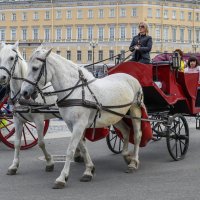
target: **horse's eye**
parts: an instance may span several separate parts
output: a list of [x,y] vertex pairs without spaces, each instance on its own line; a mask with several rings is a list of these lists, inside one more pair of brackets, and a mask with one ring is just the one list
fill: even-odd
[[10,57],[10,60],[13,61],[14,59],[14,57]]
[[33,67],[32,69],[33,71],[37,71],[39,69],[37,67]]

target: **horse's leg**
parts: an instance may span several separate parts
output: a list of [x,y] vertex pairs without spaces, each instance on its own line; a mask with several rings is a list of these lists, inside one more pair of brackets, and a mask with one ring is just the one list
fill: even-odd
[[130,164],[131,160],[131,158],[128,151],[129,138],[130,132],[130,127],[122,120],[119,121],[119,122],[114,125],[114,127],[115,127],[122,133],[123,139],[124,144],[123,145],[122,154],[126,163],[129,164]]
[[15,139],[14,143],[15,149],[14,154],[14,158],[11,166],[9,166],[7,173],[7,175],[15,175],[19,166],[19,155],[21,144],[21,139],[23,128],[23,123],[19,118],[14,116],[13,118],[15,127]]
[[83,175],[80,180],[82,182],[88,182],[92,180],[94,174],[95,168],[90,156],[88,152],[88,151],[87,147],[85,143],[85,139],[81,139],[78,146],[80,149],[83,156],[84,161],[86,166],[86,168],[83,174]]
[[45,145],[43,133],[44,129],[44,122],[43,122],[44,120],[40,118],[36,118],[35,122],[34,120],[36,126],[38,137],[38,144],[41,149],[43,152],[44,156],[46,160],[46,169],[44,169],[48,172],[53,171],[54,169],[54,163],[53,158],[47,151]]
[[[132,156],[130,164],[129,163],[127,173],[132,172],[136,169],[138,169],[139,165],[139,147],[141,140],[142,133],[141,128],[141,120],[136,119],[132,119],[132,121],[134,132],[134,148],[132,152],[130,153]],[[137,117],[141,118],[142,113],[141,112],[141,108],[137,105],[132,105],[130,109],[130,115],[133,117]]]
[[[85,129],[85,124],[87,124],[87,120],[78,120],[79,121],[75,124],[74,125],[72,130],[73,130],[70,142],[67,149],[66,159],[65,164],[63,168],[59,177],[57,178],[53,187],[53,189],[61,189],[65,187],[66,182],[68,179],[70,167],[70,163],[71,163],[74,157],[75,151],[81,139],[83,134],[83,130]],[[82,119],[86,117],[84,116],[79,115],[79,118]],[[67,120],[65,120],[65,121],[67,125]]]
[[79,147],[77,147],[74,155],[74,161],[78,163],[80,163],[84,162],[84,159],[82,155]]

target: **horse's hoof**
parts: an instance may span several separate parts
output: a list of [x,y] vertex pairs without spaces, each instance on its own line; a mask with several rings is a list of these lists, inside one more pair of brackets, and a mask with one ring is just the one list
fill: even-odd
[[74,161],[78,163],[83,163],[84,161],[83,157],[81,156],[76,156],[78,157],[74,157]]
[[45,171],[48,172],[52,172],[54,169],[54,165],[49,165],[51,166],[46,166]]
[[82,182],[90,182],[92,180],[92,176],[90,175],[83,175],[80,180]]
[[128,166],[131,162],[131,158],[128,156],[124,156],[124,158],[123,156],[124,160]]
[[63,189],[64,188],[66,184],[63,182],[55,182],[54,187],[53,185],[52,189]]
[[129,168],[129,166],[125,172],[126,173],[133,173],[135,170],[135,168]]
[[7,174],[8,175],[16,175],[17,169],[8,169]]

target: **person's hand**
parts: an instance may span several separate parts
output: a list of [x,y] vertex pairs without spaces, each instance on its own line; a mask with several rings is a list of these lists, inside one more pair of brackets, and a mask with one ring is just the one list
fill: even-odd
[[135,50],[139,50],[139,46],[135,46],[134,48]]
[[133,52],[135,48],[133,47],[135,46],[131,46],[130,48],[129,46],[129,50],[132,52]]

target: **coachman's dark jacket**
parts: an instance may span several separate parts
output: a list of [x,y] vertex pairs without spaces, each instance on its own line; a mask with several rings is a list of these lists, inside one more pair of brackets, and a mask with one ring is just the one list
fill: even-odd
[[[150,52],[152,48],[152,37],[148,35],[143,35],[137,34],[139,35],[134,36],[132,40],[131,44],[129,48],[133,53],[131,61],[134,61],[144,63],[150,63]],[[134,46],[135,46],[138,45],[140,47],[139,50],[134,50]]]

